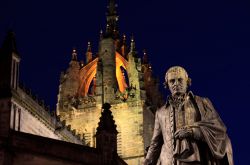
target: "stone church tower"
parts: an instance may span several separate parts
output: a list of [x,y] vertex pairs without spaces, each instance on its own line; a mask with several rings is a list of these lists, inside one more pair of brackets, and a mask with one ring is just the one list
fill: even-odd
[[158,90],[158,81],[152,75],[152,71],[151,66],[148,61],[146,51],[143,55],[142,61],[136,50],[134,37],[131,37],[130,46],[127,45],[126,36],[124,35],[121,37],[118,25],[118,16],[116,8],[115,0],[109,0],[108,8],[106,17],[107,23],[105,32],[100,32],[99,47],[98,53],[93,54],[90,42],[87,47],[85,62],[77,60],[77,52],[73,48],[72,57],[66,72],[61,74],[57,107],[57,114],[62,119],[80,134],[85,140],[88,145],[94,147],[99,147],[95,140],[97,135],[96,130],[101,113],[101,108],[104,103],[108,103],[112,105],[111,110],[117,126],[117,152],[127,163],[132,165],[141,164],[144,156],[145,149],[149,144],[153,131],[154,117],[153,113],[157,107],[161,105],[162,99],[160,92]]

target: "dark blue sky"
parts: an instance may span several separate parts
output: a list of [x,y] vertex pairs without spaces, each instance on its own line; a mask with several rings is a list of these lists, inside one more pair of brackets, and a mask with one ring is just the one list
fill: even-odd
[[[118,10],[120,17],[120,32],[129,36],[134,33],[138,53],[142,54],[142,50],[146,49],[153,67],[154,74],[159,77],[162,84],[165,72],[170,66],[180,65],[186,68],[192,80],[191,90],[197,95],[209,97],[228,128],[228,132],[233,144],[235,164],[240,165],[249,164],[250,160],[249,152],[250,146],[249,122],[250,110],[248,103],[250,90],[249,58],[250,52],[250,0],[241,1],[221,0],[212,1],[194,0],[167,1],[163,0],[127,0],[118,2]],[[73,0],[69,1],[33,0],[20,1],[16,0],[1,0],[0,5],[0,42],[1,44],[9,28],[13,29],[16,33],[17,45],[21,58],[21,80],[52,107],[55,108],[58,90],[60,72],[66,70],[71,57],[72,48],[76,47],[78,51],[78,57],[81,59],[85,53],[88,41],[92,42],[95,53],[97,49],[100,28],[105,29],[105,16],[107,0]],[[160,89],[165,93],[164,88]]]

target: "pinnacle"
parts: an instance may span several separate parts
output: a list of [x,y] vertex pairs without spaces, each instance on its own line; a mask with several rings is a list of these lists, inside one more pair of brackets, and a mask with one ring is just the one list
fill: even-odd
[[111,133],[113,133],[117,134],[118,133],[116,129],[116,125],[114,120],[113,117],[111,110],[110,112],[111,105],[108,103],[104,103],[102,107],[103,111],[100,118],[100,122],[98,123],[97,134],[101,133],[103,131]]
[[4,41],[2,46],[2,50],[8,53],[13,52],[15,52],[17,55],[18,53],[16,45],[15,33],[11,30],[7,33],[7,35]]

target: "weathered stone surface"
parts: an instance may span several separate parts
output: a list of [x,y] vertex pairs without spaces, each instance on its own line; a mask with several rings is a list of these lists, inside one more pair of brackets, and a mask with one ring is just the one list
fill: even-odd
[[[144,136],[148,136],[143,134],[143,102],[141,101],[135,101],[137,102],[125,103],[117,104],[112,106],[111,110],[114,117],[115,122],[117,126],[118,133],[117,137],[118,143],[117,145],[118,149],[118,154],[129,164],[137,164],[144,155]],[[68,124],[72,125],[72,129],[76,129],[77,133],[78,132],[84,133],[85,137],[86,144],[95,148],[96,144],[95,139],[96,130],[99,120],[101,112],[101,108],[99,109],[97,108],[75,110],[71,116],[71,118],[66,119]],[[148,112],[152,115],[146,118],[153,118],[152,112]]]
[[[114,41],[112,38],[108,38],[101,41],[100,44],[99,57],[97,58],[85,65],[79,72],[81,79],[77,80],[80,82],[80,89],[85,91],[74,90],[76,91],[71,96],[67,97],[68,91],[73,89],[70,83],[61,83],[59,88],[57,112],[61,116],[62,120],[66,120],[66,124],[71,126],[72,129],[76,129],[76,134],[84,135],[85,143],[90,146],[96,147],[95,135],[101,112],[102,101],[108,101],[112,106],[111,110],[113,114],[115,122],[117,126],[118,133],[117,138],[118,143],[117,146],[118,154],[128,163],[133,165],[142,163],[141,161],[144,155],[145,149],[149,144],[152,134],[154,119],[153,111],[154,112],[161,100],[160,94],[158,90],[157,81],[152,76],[151,66],[148,64],[141,64],[140,58],[136,57],[136,52],[131,50],[127,60],[114,50]],[[96,74],[96,79],[97,83],[96,90],[92,96],[82,96],[88,89],[87,82],[92,80],[88,78],[92,74]],[[124,83],[122,87],[115,90],[115,85],[120,79],[117,69],[121,69],[115,65],[123,66],[127,73],[129,83],[121,81],[119,81]],[[67,75],[78,74],[72,71],[71,73],[67,72],[64,76],[66,82],[71,80],[67,78]],[[76,96],[74,101],[66,98],[73,98]],[[95,67],[94,62],[99,64]],[[124,87],[126,91],[121,91]],[[104,95],[102,95],[102,90],[104,90]],[[132,47],[135,43],[131,43]],[[72,103],[77,103],[76,106]],[[102,62],[100,64],[100,58]]]

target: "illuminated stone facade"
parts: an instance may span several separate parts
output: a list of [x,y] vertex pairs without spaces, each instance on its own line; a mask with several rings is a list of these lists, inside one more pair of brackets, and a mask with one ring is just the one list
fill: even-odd
[[101,114],[101,105],[106,102],[112,105],[111,109],[116,123],[118,132],[117,138],[118,144],[117,143],[118,153],[127,163],[132,165],[141,164],[144,156],[145,149],[149,144],[152,135],[154,119],[153,111],[162,103],[161,95],[158,90],[158,84],[157,80],[153,78],[151,66],[148,62],[146,52],[144,52],[142,61],[136,50],[134,38],[131,36],[130,46],[127,45],[126,36],[120,37],[120,33],[118,30],[118,19],[115,2],[110,0],[107,15],[107,27],[105,32],[101,32],[99,42],[99,48],[97,53],[93,55],[89,42],[86,54],[86,62],[80,62],[77,58],[77,53],[75,48],[72,53],[72,58],[70,62],[69,67],[66,72],[61,74],[57,107],[57,114],[78,133],[85,139],[87,146],[96,147],[95,137],[99,119]]
[[66,125],[66,121],[61,121],[59,117],[54,112],[49,110],[49,108],[44,106],[44,101],[38,100],[36,96],[32,94],[30,89],[25,88],[23,85],[19,84],[19,66],[20,58],[15,45],[14,32],[9,32],[0,50],[0,135],[0,165],[18,165],[22,164],[29,165],[53,165],[57,164],[64,165],[77,165],[81,164],[96,165],[124,165],[128,164],[117,155],[117,133],[116,125],[110,110],[110,105],[106,104],[102,108],[102,112],[97,129],[97,134],[95,138],[97,144],[95,148],[84,145],[84,138],[80,138],[80,134],[77,134],[75,129],[72,129],[70,125]]
[[40,100],[33,94],[32,94],[30,89],[26,88],[21,84],[19,82],[19,68],[20,58],[15,45],[15,38],[13,32],[9,32],[6,38],[0,51],[0,73],[1,77],[0,82],[0,125],[7,131],[0,134],[3,136],[8,135],[9,130],[12,130],[36,135],[55,139],[69,142],[78,144],[82,144],[84,143],[83,139],[80,139],[80,135],[77,135],[74,130],[66,126],[66,122],[59,119],[54,112],[50,112],[49,107],[45,107],[44,102]]

